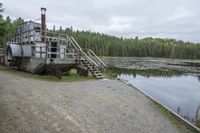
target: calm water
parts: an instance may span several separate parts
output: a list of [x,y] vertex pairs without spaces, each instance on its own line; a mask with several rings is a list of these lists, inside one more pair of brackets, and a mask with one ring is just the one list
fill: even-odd
[[177,112],[177,108],[180,107],[180,114],[183,116],[188,116],[191,118],[195,118],[195,116],[198,105],[200,105],[200,77],[192,75],[182,75],[182,74],[166,76],[167,75],[152,75],[152,77],[149,73],[148,76],[147,76],[143,74],[135,74],[137,73],[131,74],[126,74],[122,73],[118,75],[118,78],[125,80],[132,84],[138,88],[144,91],[162,103],[176,112]]

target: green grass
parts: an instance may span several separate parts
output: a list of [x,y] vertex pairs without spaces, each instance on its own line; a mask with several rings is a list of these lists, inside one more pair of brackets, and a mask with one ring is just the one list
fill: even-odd
[[116,78],[118,74],[112,70],[110,69],[106,69],[103,73],[103,75],[107,78],[111,79],[115,79]]
[[51,82],[66,82],[81,81],[93,79],[92,77],[86,77],[80,76],[77,74],[75,69],[70,70],[66,76],[63,76],[61,80],[58,79],[52,75],[48,74],[49,75],[40,75],[31,73],[18,70],[15,68],[8,67],[6,66],[0,65],[0,71],[8,72],[9,73],[19,76],[27,78],[30,78],[39,80],[43,80]]
[[61,81],[71,81],[69,82],[76,81],[82,81],[86,80],[93,79],[92,77],[88,77],[80,76],[78,75],[76,69],[71,69],[67,74],[67,75],[62,77]]
[[175,125],[180,132],[185,133],[198,133],[198,131],[197,131],[193,128],[184,122],[179,118],[177,117],[165,108],[159,104],[154,101],[153,102],[152,100],[151,105],[155,108],[160,112],[162,113],[165,118],[171,121],[173,125]]
[[200,128],[200,119],[198,119],[195,124],[196,126]]

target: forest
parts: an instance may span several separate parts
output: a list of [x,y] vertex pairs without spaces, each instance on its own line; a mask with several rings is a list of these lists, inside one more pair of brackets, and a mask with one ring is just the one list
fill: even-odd
[[[57,30],[54,25],[53,29],[46,29],[49,31],[57,33],[61,33],[66,35],[73,36],[77,41],[83,48],[89,48],[93,50],[97,55],[102,56],[115,56],[138,57],[150,57],[169,58],[173,58],[196,59],[200,59],[200,44],[198,43],[184,42],[184,41],[167,38],[166,39],[147,37],[149,38],[143,38],[141,39],[137,37],[131,38],[118,37],[104,34],[96,32],[86,31],[73,30],[73,27],[69,27],[64,29],[61,27]],[[3,47],[8,39],[10,35],[16,31],[16,27],[21,23],[25,21],[20,17],[14,20],[11,20],[8,15],[5,19],[4,19],[2,15],[3,10],[2,5],[0,2],[0,46]]]

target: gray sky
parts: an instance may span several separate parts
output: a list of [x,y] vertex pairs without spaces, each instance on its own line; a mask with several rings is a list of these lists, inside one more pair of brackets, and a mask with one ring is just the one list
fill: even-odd
[[8,15],[13,18],[21,17],[28,20],[34,20],[40,17],[40,7],[47,7],[47,24],[49,28],[53,28],[54,23],[58,29],[59,26],[66,27],[73,26],[74,29],[87,30],[125,37],[132,37],[139,36],[140,38],[145,37],[155,37],[170,38],[181,39],[185,41],[200,42],[200,0],[0,0],[4,5],[5,10],[4,17]]

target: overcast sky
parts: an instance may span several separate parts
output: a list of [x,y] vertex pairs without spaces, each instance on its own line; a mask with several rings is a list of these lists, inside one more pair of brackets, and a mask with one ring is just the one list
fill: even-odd
[[72,26],[75,29],[83,30],[87,30],[125,37],[132,37],[139,36],[140,38],[145,37],[155,37],[170,38],[181,39],[185,41],[200,42],[200,0],[0,0],[4,5],[5,10],[4,17],[9,16],[13,18],[21,17],[27,20],[34,20],[40,17],[40,7],[47,7],[47,24],[50,29],[55,24],[58,29],[61,25],[63,28]]

